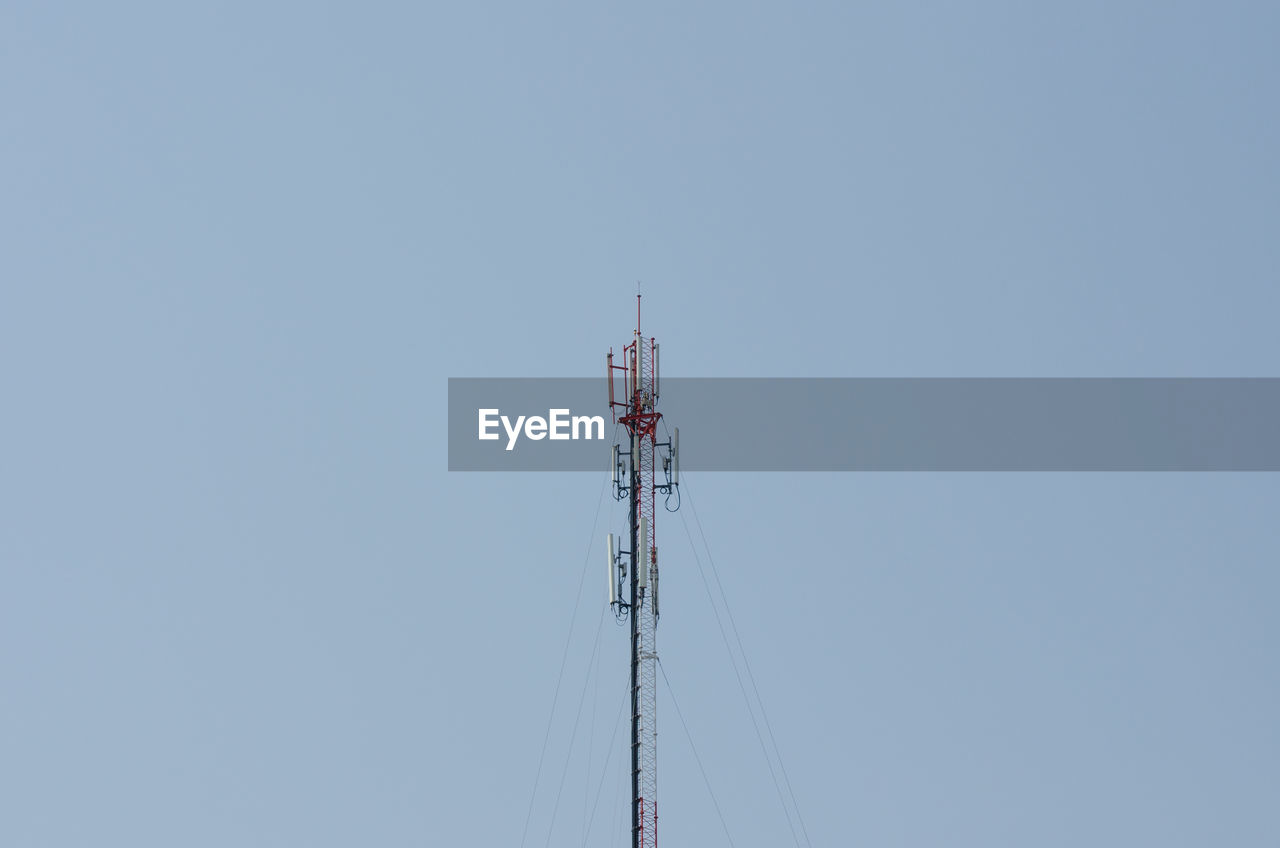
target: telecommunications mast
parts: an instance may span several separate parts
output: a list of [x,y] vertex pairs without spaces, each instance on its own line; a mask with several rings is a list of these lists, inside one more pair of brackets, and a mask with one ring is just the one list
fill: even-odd
[[[640,298],[637,294],[637,321],[633,341],[622,349],[622,364],[615,364],[612,348],[607,357],[608,395],[614,419],[625,426],[630,437],[626,449],[616,444],[612,450],[612,476],[615,499],[629,498],[629,537],[622,541],[629,549],[620,551],[612,533],[608,537],[609,601],[619,619],[631,618],[630,683],[631,700],[632,848],[657,848],[656,743],[656,629],[659,612],[659,575],[656,540],[655,499],[658,493],[665,495],[667,511],[678,509],[679,431],[677,427],[667,441],[659,442],[657,430],[663,416],[655,410],[659,394],[659,347],[653,338],[645,339],[640,332]],[[620,399],[615,392],[616,372],[622,372]],[[655,482],[656,462],[661,459],[662,482]]]

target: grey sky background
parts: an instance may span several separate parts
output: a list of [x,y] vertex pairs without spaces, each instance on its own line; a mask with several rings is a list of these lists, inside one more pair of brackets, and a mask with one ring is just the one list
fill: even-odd
[[[447,473],[447,377],[592,375],[631,331],[636,279],[670,376],[1276,376],[1280,204],[1278,12],[1271,3],[1074,3],[1070,4],[653,4],[622,9],[596,5],[6,4],[0,16],[0,844],[19,846],[518,845],[570,620],[568,664],[526,845],[580,845],[627,662],[624,633],[606,620],[598,675],[585,676],[604,593],[602,534],[624,520],[609,503],[592,526],[604,476]],[[1262,474],[688,474],[688,482],[814,845],[1275,845],[1280,774],[1276,477]],[[664,596],[658,647],[737,846],[792,844],[678,515],[659,524]],[[665,692],[659,779],[663,842],[726,844]],[[588,843],[624,845],[612,765]],[[553,829],[550,815],[564,760],[571,762]],[[571,756],[570,727],[581,692],[588,692]]]

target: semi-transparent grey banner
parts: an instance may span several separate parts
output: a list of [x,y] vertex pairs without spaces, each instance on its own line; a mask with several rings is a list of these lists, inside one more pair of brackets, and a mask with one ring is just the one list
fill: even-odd
[[[681,469],[697,471],[1280,471],[1280,378],[1151,379],[863,378],[671,378],[661,381],[657,410],[664,415],[660,436],[679,426]],[[529,379],[455,378],[449,379],[449,470],[454,471],[606,471],[614,442],[626,443],[626,431],[615,427],[604,378]]]

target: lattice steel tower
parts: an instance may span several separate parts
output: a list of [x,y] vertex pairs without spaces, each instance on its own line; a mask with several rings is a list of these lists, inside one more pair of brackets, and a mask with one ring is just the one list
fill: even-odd
[[[631,691],[632,848],[655,848],[657,841],[656,629],[659,615],[659,575],[656,539],[655,495],[664,494],[668,512],[678,508],[679,432],[677,427],[667,441],[658,441],[658,429],[663,416],[655,409],[659,395],[659,347],[653,338],[645,339],[640,332],[640,298],[637,294],[637,321],[633,341],[622,349],[623,365],[615,364],[612,349],[607,358],[609,401],[615,421],[623,424],[629,433],[628,450],[616,444],[611,455],[615,499],[629,499],[629,550],[618,550],[613,534],[608,535],[609,601],[619,619],[631,618]],[[614,391],[619,370],[622,375],[621,400]],[[661,463],[662,482],[655,481],[658,459]]]

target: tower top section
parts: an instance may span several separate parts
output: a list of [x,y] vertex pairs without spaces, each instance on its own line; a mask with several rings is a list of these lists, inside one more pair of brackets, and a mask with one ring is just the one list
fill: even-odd
[[620,365],[616,361],[612,347],[607,356],[607,377],[610,408],[615,422],[622,422],[629,430],[653,437],[653,428],[660,416],[655,410],[660,393],[660,349],[655,339],[644,337],[641,330],[641,294],[636,295],[636,327],[632,341],[622,348]]

